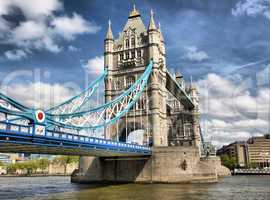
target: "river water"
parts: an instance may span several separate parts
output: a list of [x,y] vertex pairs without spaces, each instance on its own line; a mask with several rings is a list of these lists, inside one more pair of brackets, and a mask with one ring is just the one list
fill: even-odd
[[70,177],[17,177],[13,178],[5,177],[0,177],[0,200],[20,199],[21,200],[103,200],[124,200],[128,199],[133,200],[210,200],[214,199],[229,200],[270,200],[270,176],[234,176],[220,179],[219,183],[205,184],[133,184],[111,185],[82,185],[70,183]]

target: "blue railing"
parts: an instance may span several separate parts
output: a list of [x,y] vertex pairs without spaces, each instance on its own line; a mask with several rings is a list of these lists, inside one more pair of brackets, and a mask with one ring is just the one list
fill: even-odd
[[138,151],[146,153],[151,154],[151,147],[135,144],[133,144],[110,140],[86,136],[58,131],[47,130],[44,135],[36,134],[35,131],[35,125],[19,125],[14,123],[6,122],[0,122],[0,135],[4,133],[8,138],[8,136],[16,138],[16,136],[36,137],[42,139],[48,139],[51,141],[56,140],[54,141],[63,142],[67,142],[78,145],[79,144],[91,145],[103,147],[105,149],[118,148],[121,152],[122,150],[127,151],[136,152]]

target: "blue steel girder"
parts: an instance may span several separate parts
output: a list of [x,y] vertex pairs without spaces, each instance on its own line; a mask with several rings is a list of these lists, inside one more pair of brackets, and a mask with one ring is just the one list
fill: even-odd
[[86,155],[106,157],[119,156],[132,156],[151,155],[151,148],[142,145],[132,144],[97,138],[56,131],[45,131],[43,135],[35,131],[36,130],[34,125],[30,126],[24,126],[10,123],[6,123],[0,122],[0,152],[17,153],[33,153],[50,154],[57,155],[55,154],[80,155]]

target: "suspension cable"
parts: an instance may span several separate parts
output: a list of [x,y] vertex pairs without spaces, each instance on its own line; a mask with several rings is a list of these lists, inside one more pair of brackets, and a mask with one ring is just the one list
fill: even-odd
[[116,129],[117,127],[116,133],[117,131],[117,141],[119,141],[119,120],[117,120],[116,127],[117,125]]
[[133,126],[133,131],[135,131],[135,121],[136,113],[136,109],[137,101],[134,105],[134,110],[133,114],[134,114],[133,120],[133,124],[134,128]]
[[149,133],[149,114],[148,116],[149,112],[149,104],[148,100],[149,102],[148,95],[148,85],[146,85],[146,107],[145,105],[146,111],[146,122],[147,126],[146,124],[147,136],[148,144],[149,146],[149,138],[150,140]]
[[[128,135],[127,130],[128,132],[127,128],[127,124],[128,122],[127,121],[127,117],[128,113],[125,113],[125,131],[126,143],[128,139]],[[126,98],[126,104],[128,104],[128,100]]]

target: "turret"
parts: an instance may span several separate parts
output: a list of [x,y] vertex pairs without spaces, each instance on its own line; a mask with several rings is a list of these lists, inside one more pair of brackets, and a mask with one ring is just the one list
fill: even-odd
[[113,65],[113,52],[114,40],[112,31],[111,26],[111,22],[109,19],[108,24],[108,28],[104,42],[104,66],[109,69],[112,69]]
[[165,53],[166,55],[165,48],[165,44],[163,35],[161,29],[161,25],[159,22],[158,30],[160,42],[161,53],[163,54],[163,55],[165,59]]
[[113,68],[113,60],[114,40],[112,31],[111,26],[111,22],[109,19],[108,24],[108,28],[104,41],[104,69],[105,67],[108,71],[108,75],[105,80],[105,101],[108,102],[112,99],[111,98],[109,94],[108,96],[108,92],[111,91],[112,87],[112,80],[111,71]]
[[151,87],[149,88],[151,95],[151,100],[149,103],[151,112],[150,121],[154,125],[152,129],[153,137],[153,146],[167,146],[168,144],[167,124],[166,118],[166,97],[160,94],[165,94],[166,88],[165,89],[166,81],[166,70],[165,59],[162,54],[160,38],[160,35],[155,23],[153,11],[151,9],[150,19],[148,27],[148,36],[149,48],[148,46],[149,54],[149,58],[153,59],[153,67],[152,74],[150,78],[150,83]]
[[158,30],[156,27],[154,19],[154,14],[153,10],[151,10],[150,17],[149,25],[148,26],[149,41],[150,45],[151,43],[153,44],[155,44],[153,43],[158,44],[159,41]]

